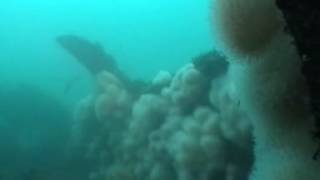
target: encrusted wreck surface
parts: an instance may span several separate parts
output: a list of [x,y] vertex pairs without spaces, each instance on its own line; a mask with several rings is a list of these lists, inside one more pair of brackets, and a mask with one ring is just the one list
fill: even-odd
[[277,4],[282,12],[285,19],[287,23],[287,30],[295,39],[295,44],[303,61],[302,66],[302,72],[306,78],[307,83],[309,88],[310,100],[310,105],[312,113],[314,114],[315,120],[316,129],[314,133],[315,138],[319,141],[319,148],[315,154],[314,158],[316,159],[320,154],[320,5],[318,0],[277,0]]

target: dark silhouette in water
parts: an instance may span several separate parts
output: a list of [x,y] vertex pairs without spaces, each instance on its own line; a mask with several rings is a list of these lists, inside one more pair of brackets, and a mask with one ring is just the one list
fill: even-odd
[[320,29],[320,7],[319,0],[276,0],[277,4],[282,12],[287,24],[286,30],[295,38],[295,44],[303,61],[302,64],[302,72],[306,79],[309,88],[310,102],[310,107],[315,119],[316,129],[314,133],[314,137],[318,140],[319,144],[319,148],[315,154],[313,159],[317,159],[320,154],[320,33],[319,35]]
[[195,66],[196,69],[200,71],[203,75],[210,78],[210,80],[216,78],[222,74],[226,73],[228,68],[229,64],[226,60],[227,59],[214,50],[213,50],[206,53],[204,53],[194,58],[193,58],[192,62]]
[[[140,80],[135,80],[131,79],[122,72],[118,66],[116,60],[109,54],[105,52],[102,46],[97,43],[93,43],[87,39],[74,35],[63,35],[56,38],[57,42],[69,53],[73,56],[93,75],[95,75],[103,71],[107,71],[113,74],[123,82],[125,86],[133,95],[137,97],[143,93],[159,93],[160,90],[159,87],[151,85],[150,83]],[[195,66],[204,76],[208,77],[208,82],[213,79],[226,72],[228,67],[228,64],[224,57],[220,56],[216,51],[210,51],[194,58],[192,62]],[[77,79],[75,77],[66,87],[66,92],[72,86]],[[209,89],[209,82],[208,87]]]
[[117,74],[121,72],[118,68],[117,64],[114,59],[111,55],[106,53],[101,45],[97,43],[93,43],[86,39],[73,35],[65,35],[57,37],[57,41],[64,49],[78,60],[81,64],[85,66],[88,71],[94,75],[104,70],[106,70],[114,74],[119,75]]
[[[229,63],[227,62],[225,57],[221,55],[216,51],[215,50],[211,50],[211,51],[204,53],[201,54],[197,56],[192,59],[192,63],[193,63],[195,68],[205,77],[205,81],[203,84],[203,91],[206,92],[210,92],[211,85],[211,81],[214,79],[218,78],[223,75],[226,74],[229,66]],[[200,101],[202,105],[210,106],[215,109],[209,101],[209,94],[204,94],[203,92],[202,96],[198,96],[199,103]]]
[[135,80],[131,79],[122,72],[119,68],[116,61],[110,54],[106,53],[103,47],[97,43],[94,43],[86,39],[79,36],[73,35],[63,35],[56,38],[56,40],[61,47],[63,48],[74,57],[93,75],[97,75],[99,73],[103,71],[107,71],[113,74],[123,82],[127,89],[134,94],[138,95],[146,88],[146,83],[140,80]]

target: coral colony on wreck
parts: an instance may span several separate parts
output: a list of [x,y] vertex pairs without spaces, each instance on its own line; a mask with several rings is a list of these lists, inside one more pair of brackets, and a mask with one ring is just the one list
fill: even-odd
[[[80,101],[75,109],[74,116],[55,98],[32,86],[20,85],[7,91],[0,90],[0,141],[6,143],[6,148],[0,148],[0,156],[7,164],[0,169],[0,180],[14,180],[18,179],[35,180],[67,179],[90,180],[271,180],[320,180],[320,174],[320,129],[320,63],[319,59],[320,5],[316,0],[211,0],[211,25],[214,48],[196,56],[188,63],[173,73],[164,70],[159,72],[151,81],[132,79],[119,66],[115,58],[100,45],[91,41],[86,37],[70,34],[58,36],[54,42],[86,69],[94,79],[94,91]],[[74,84],[70,81],[66,89]]]
[[[139,91],[137,98],[132,98],[128,86],[131,80],[122,73],[117,66],[115,60],[105,53],[102,48],[80,37],[69,35],[57,38],[58,42],[93,74],[97,76],[99,93],[83,101],[81,108],[96,114],[83,114],[77,127],[84,132],[90,131],[84,124],[105,122],[117,124],[118,130],[112,131],[107,124],[101,125],[105,128],[88,135],[95,148],[91,152],[91,157],[109,147],[92,137],[98,136],[111,146],[110,154],[124,153],[113,158],[98,158],[101,164],[110,163],[107,169],[98,169],[91,174],[91,178],[138,179],[145,177],[149,179],[177,179],[181,180],[202,179],[245,179],[260,180],[265,179],[288,180],[315,180],[320,178],[320,166],[316,160],[318,152],[313,156],[312,152],[317,152],[318,144],[312,136],[314,130],[313,121],[318,125],[319,74],[317,52],[314,41],[319,39],[316,32],[311,29],[320,27],[313,17],[319,15],[319,8],[310,1],[300,2],[296,1],[250,0],[213,0],[212,11],[212,22],[213,36],[216,43],[216,50],[197,57],[193,61],[174,74],[162,72],[150,83],[145,83],[143,88],[156,87],[157,91]],[[320,136],[316,129],[315,137]],[[305,21],[310,23],[305,27]],[[243,153],[240,158],[238,153]]]

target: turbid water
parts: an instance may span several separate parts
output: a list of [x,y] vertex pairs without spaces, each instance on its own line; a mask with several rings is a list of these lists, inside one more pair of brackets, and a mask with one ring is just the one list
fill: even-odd
[[174,73],[185,64],[191,62],[193,58],[211,50],[213,45],[210,32],[209,12],[210,8],[208,0],[192,1],[172,0],[107,0],[103,1],[75,0],[66,1],[60,0],[53,1],[47,0],[13,0],[1,2],[0,9],[0,50],[0,180],[71,179],[88,179],[88,174],[96,171],[99,161],[86,159],[80,150],[70,150],[74,121],[75,112],[80,101],[96,90],[95,76],[74,56],[66,51],[57,41],[58,37],[64,35],[73,35],[81,37],[100,47],[114,58],[119,69],[125,77],[131,80],[140,80],[147,84],[159,71],[164,70]]

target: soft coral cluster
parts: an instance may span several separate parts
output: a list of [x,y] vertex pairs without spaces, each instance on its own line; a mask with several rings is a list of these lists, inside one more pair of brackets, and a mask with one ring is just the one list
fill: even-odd
[[[86,112],[81,121],[74,122],[82,131],[82,136],[91,136],[87,146],[85,152],[91,152],[89,157],[95,159],[99,165],[91,175],[92,179],[119,179],[159,180],[163,179],[174,180],[208,180],[213,178],[242,180],[246,178],[252,163],[251,140],[251,127],[244,113],[240,111],[239,106],[227,79],[229,75],[225,72],[209,81],[207,77],[192,64],[188,64],[183,67],[171,78],[171,74],[163,71],[153,80],[153,87],[159,88],[156,92],[141,94],[137,99],[132,99],[130,93],[115,76],[106,71],[98,76],[98,90],[82,108],[79,112]],[[207,104],[202,100],[207,98]],[[81,136],[75,136],[76,139]]]

